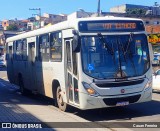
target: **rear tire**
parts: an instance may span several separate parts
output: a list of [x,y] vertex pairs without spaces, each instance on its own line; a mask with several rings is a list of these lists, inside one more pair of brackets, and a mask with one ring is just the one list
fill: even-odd
[[56,98],[55,105],[57,105],[60,110],[65,112],[66,111],[70,110],[69,109],[69,105],[68,104],[64,102],[62,95],[62,92],[60,86],[58,86],[56,93]]
[[23,78],[21,77],[19,77],[19,83],[20,91],[22,95],[28,95],[29,93],[29,91],[28,90],[24,88]]

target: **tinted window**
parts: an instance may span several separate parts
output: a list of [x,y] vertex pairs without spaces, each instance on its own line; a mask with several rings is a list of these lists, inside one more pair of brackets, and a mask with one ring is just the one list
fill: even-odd
[[6,57],[6,60],[11,59],[12,59],[12,54],[13,54],[12,50],[12,46],[8,46]]
[[54,32],[56,33],[51,33],[50,38],[50,57],[51,61],[62,61],[62,41],[61,32]]
[[26,39],[22,41],[22,54],[23,60],[27,60],[27,40]]
[[49,35],[47,34],[45,35],[43,35],[39,37],[39,60],[45,61],[49,61]]
[[13,59],[16,59],[16,41],[14,41],[13,44]]
[[12,46],[9,46],[9,57],[12,58]]
[[67,68],[71,71],[72,70],[71,65],[71,54],[70,50],[71,52],[70,45],[70,41],[66,41],[66,51],[67,55],[66,53],[67,57]]
[[16,60],[22,60],[22,42],[23,41],[20,40],[16,41]]
[[83,36],[82,39],[82,54],[82,61],[83,71],[88,75],[94,78],[99,79],[116,78],[116,79],[120,78],[142,76],[149,69],[150,65],[149,52],[148,48],[148,44],[146,35],[142,34],[137,34],[133,35],[112,35],[102,36],[103,38],[96,36]]
[[72,55],[73,67],[73,74],[76,75],[77,75],[77,54],[73,52]]

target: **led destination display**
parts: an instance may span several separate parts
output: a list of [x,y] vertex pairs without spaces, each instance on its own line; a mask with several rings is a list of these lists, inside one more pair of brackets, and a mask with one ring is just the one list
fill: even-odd
[[102,31],[109,32],[123,32],[130,31],[128,32],[137,31],[142,31],[146,30],[144,28],[143,22],[141,21],[117,21],[113,20],[115,21],[83,21],[79,22],[79,28],[80,32],[89,32],[100,31],[104,32]]

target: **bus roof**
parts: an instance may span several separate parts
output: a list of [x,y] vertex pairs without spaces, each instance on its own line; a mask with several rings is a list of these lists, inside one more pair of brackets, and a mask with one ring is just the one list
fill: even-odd
[[132,20],[137,21],[135,20],[140,21],[142,21],[142,19],[133,18],[121,17],[107,16],[103,17],[94,17],[82,18],[78,18],[77,21],[89,21],[96,20],[94,21],[99,20]]
[[120,17],[108,16],[104,16],[106,17],[93,17],[81,18],[77,18],[69,19],[66,21],[58,23],[57,24],[46,27],[39,29],[27,32],[11,37],[6,40],[6,42],[10,42],[21,39],[32,37],[47,33],[60,30],[68,29],[75,28],[73,29],[78,29],[78,22],[81,21],[93,21],[94,19],[94,21],[98,20],[96,21],[101,20],[125,20],[123,21],[127,20],[142,21],[141,19],[132,18]]

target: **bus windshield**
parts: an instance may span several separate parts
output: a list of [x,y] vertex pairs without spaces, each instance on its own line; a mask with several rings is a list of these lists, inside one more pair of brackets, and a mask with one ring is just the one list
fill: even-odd
[[110,35],[104,36],[100,34],[97,34],[97,36],[82,36],[82,40],[81,51],[83,69],[84,73],[94,78],[99,79],[109,79],[126,78],[140,76],[144,74],[149,68],[150,67],[149,52],[147,40],[147,38],[145,34],[134,34],[130,33],[132,34],[122,35]]

